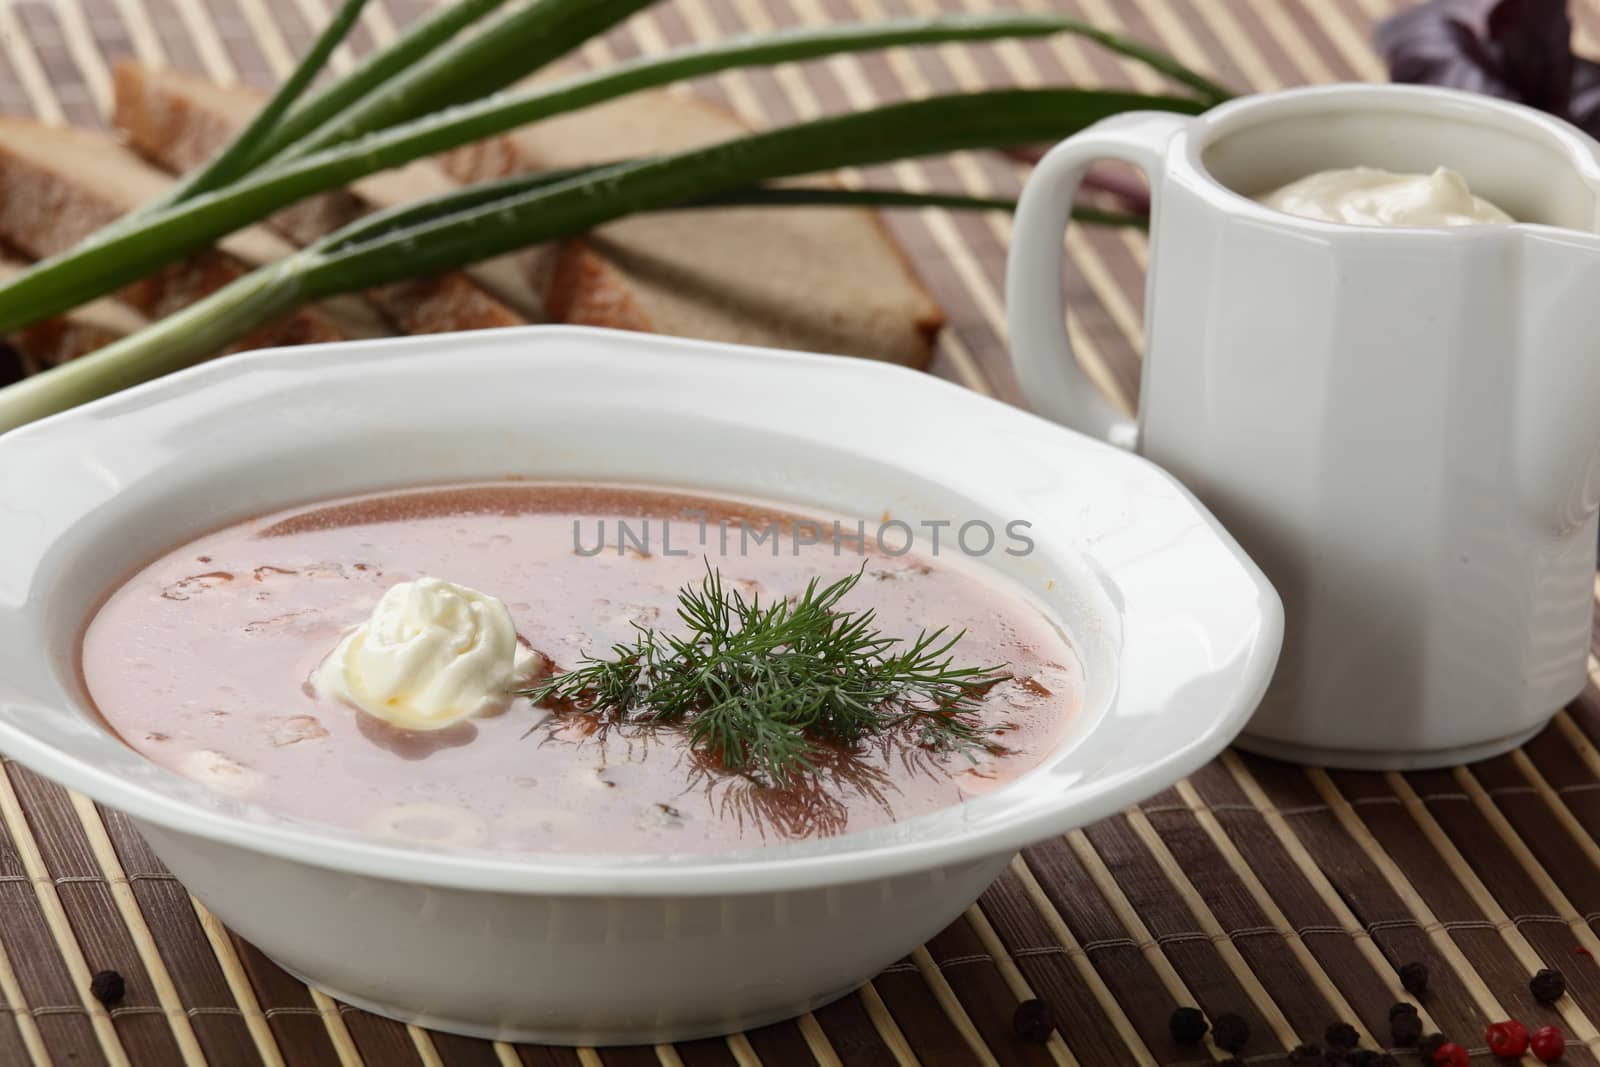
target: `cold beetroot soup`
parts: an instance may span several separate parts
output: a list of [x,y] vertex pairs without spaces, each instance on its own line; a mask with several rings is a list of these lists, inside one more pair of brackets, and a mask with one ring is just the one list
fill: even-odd
[[[293,508],[205,535],[146,566],[110,595],[84,633],[81,664],[88,691],[110,727],[131,747],[157,763],[267,809],[411,844],[523,852],[660,853],[708,852],[860,830],[933,811],[988,791],[1038,765],[1059,744],[1082,693],[1081,667],[1067,637],[1027,595],[960,553],[893,555],[850,538],[858,523],[841,521],[844,539],[796,545],[794,512],[782,505],[640,487],[505,482],[390,492]],[[940,626],[965,633],[949,655],[961,664],[1003,668],[973,696],[971,719],[984,730],[982,746],[941,749],[910,728],[812,748],[806,772],[780,784],[759,773],[732,770],[684,723],[608,720],[579,702],[520,698],[439,728],[409,729],[333,696],[323,683],[330,654],[387,601],[386,591],[433,576],[485,593],[509,614],[520,663],[538,661],[551,679],[650,633],[681,636],[680,591],[700,587],[714,569],[725,591],[763,604],[796,603],[814,578],[825,584],[862,572],[839,607],[874,613],[873,628],[904,643]],[[780,531],[773,541],[740,544],[740,521]],[[482,608],[457,597],[446,608],[463,619]],[[479,654],[476,636],[454,652]],[[831,532],[832,516],[811,520]]]

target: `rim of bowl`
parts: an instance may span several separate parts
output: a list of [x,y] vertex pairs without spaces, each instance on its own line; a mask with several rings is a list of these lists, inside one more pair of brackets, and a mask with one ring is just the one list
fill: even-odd
[[[1087,787],[1065,787],[1056,803],[1009,816],[1003,811],[1015,780],[978,799],[880,827],[824,839],[831,847],[819,849],[814,841],[679,857],[434,850],[386,843],[357,832],[285,816],[263,821],[165,794],[64,752],[23,725],[0,693],[0,748],[29,767],[131,816],[182,833],[312,866],[395,881],[483,891],[665,896],[800,889],[886,877],[990,858],[1113,814],[1195,771],[1221,751],[1242,729],[1265,692],[1282,642],[1282,604],[1267,579],[1212,515],[1179,482],[1147,461],[920,371],[864,360],[566,326],[531,327],[350,342],[243,353],[173,374],[0,436],[0,470],[8,447],[87,425],[114,426],[118,415],[262,374],[283,375],[333,359],[395,366],[467,348],[491,348],[521,341],[591,343],[646,352],[654,360],[668,353],[804,369],[892,379],[898,392],[914,389],[940,394],[1039,435],[1055,435],[1098,455],[1097,461],[1134,469],[1188,510],[1213,546],[1240,568],[1248,594],[1240,657],[1226,672],[1234,681],[1205,724],[1186,740],[1145,762],[1103,774]],[[946,822],[963,809],[986,812],[982,824],[922,835],[919,824]],[[50,696],[96,718],[98,713],[64,690]],[[1123,698],[1124,660],[1119,654],[1113,704]],[[0,622],[19,609],[0,595]],[[902,840],[879,841],[886,829]],[[19,651],[0,649],[0,662]],[[112,744],[126,745],[102,726]]]

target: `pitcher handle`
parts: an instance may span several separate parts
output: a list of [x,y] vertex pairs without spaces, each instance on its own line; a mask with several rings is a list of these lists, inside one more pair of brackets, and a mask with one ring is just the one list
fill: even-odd
[[1152,187],[1152,221],[1164,172],[1164,152],[1171,137],[1194,120],[1167,112],[1131,112],[1103,120],[1060,143],[1043,157],[1024,189],[1017,210],[1007,270],[1007,300],[1012,359],[1023,393],[1035,411],[1075,429],[1132,450],[1138,444],[1137,421],[1121,413],[1094,384],[1077,361],[1065,326],[1062,237],[1070,220],[1074,196],[1091,163],[1108,158],[1129,162],[1144,171]]

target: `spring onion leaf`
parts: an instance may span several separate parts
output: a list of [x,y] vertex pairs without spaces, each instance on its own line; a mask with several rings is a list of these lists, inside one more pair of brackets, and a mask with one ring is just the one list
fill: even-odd
[[[445,195],[443,208],[431,201],[362,219],[286,259],[261,268],[173,316],[87,355],[0,389],[0,432],[200,361],[302,303],[458,267],[539,242],[580,233],[626,215],[681,207],[768,181],[835,169],[960,149],[1053,140],[1136,104],[1193,111],[1194,100],[1065,89],[1005,90],[933,98],[827,118],[669,155],[509,180],[495,190],[505,194],[485,201],[474,188]],[[0,290],[9,300],[16,285]]]
[[262,163],[351,107],[374,90],[416,64],[447,41],[504,4],[507,0],[452,0],[408,29],[405,34],[386,47],[370,54],[351,72],[304,100],[256,146],[250,160],[252,166]]
[[[773,63],[891,45],[1056,32],[1063,20],[1019,15],[910,20],[863,26],[824,27],[732,41],[670,53],[459,107],[306,156],[264,167],[237,182],[138,221],[135,225],[92,237],[84,245],[38,263],[0,287],[0,332],[7,332],[103,296],[288,205],[371,174],[466,144],[532,121],[596,104],[634,91],[739,66]],[[1207,105],[1192,98],[1042,88],[1012,101],[1012,111],[1030,106],[1037,121],[1033,141],[1054,140],[1082,127],[1070,120],[1074,111],[1095,111],[1097,116],[1140,108],[1198,112]],[[935,140],[942,120],[938,112],[895,112],[892,106],[863,114],[896,115],[930,125],[930,129],[894,132]],[[986,147],[1023,142],[997,135],[992,142],[965,142],[952,147]],[[996,119],[1014,122],[1027,116],[1009,114]],[[1114,106],[1108,110],[1095,107],[1095,100]]]
[[285,115],[321,71],[334,51],[350,32],[368,0],[345,0],[332,20],[289,76],[233,141],[208,163],[193,171],[178,183],[169,195],[170,202],[177,202],[228,183],[249,169],[251,159],[263,142],[272,135]]

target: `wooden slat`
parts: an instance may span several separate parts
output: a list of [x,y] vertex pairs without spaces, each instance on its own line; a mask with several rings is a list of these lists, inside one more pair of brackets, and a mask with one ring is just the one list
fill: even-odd
[[1082,1063],[1123,1062],[1149,1067],[1156,1063],[1154,1055],[1036,879],[1019,855],[986,893],[981,906],[1033,988],[1051,1005],[1058,1018],[1069,1020],[1064,1040]]
[[61,123],[65,117],[61,104],[46,74],[33,44],[24,27],[16,5],[0,4],[0,49],[5,53],[10,69],[28,104],[28,111],[44,122]]
[[[177,1053],[184,1064],[203,1064],[205,1058],[191,1023],[149,928],[144,919],[110,839],[92,802],[74,792],[68,798],[76,825],[62,823],[68,837],[67,844],[88,876],[99,880],[86,884],[109,895],[116,908],[116,918],[126,927],[133,950],[147,975],[158,1004],[171,1028]],[[58,796],[50,794],[46,803],[30,805],[30,810],[40,814],[61,808]],[[47,858],[52,870],[60,871],[66,864]],[[100,917],[108,925],[113,916]]]
[[[1323,971],[1339,983],[1341,994],[1356,1012],[1352,1023],[1359,1022],[1369,1034],[1387,1034],[1388,1005],[1406,998],[1396,975],[1398,963],[1389,961],[1353,910],[1353,902],[1340,892],[1283,811],[1279,810],[1239,760],[1228,756],[1181,787],[1186,803],[1225,831],[1229,844],[1254,872],[1270,872],[1273,901],[1300,940],[1315,954]],[[1431,1031],[1439,1029],[1427,1004],[1419,1005],[1420,1018]],[[1305,814],[1308,809],[1299,806],[1295,812]]]
[[[4,824],[7,842],[32,888],[47,938],[45,944],[54,944],[71,982],[71,993],[57,1001],[31,998],[36,1005],[57,1005],[71,1013],[74,1003],[86,1014],[98,1048],[98,1057],[90,1049],[56,1054],[69,1061],[81,1054],[100,1059],[114,1067],[125,1067],[130,1063],[121,1036],[108,1011],[90,992],[91,975],[100,967],[90,967],[79,932],[74,929],[63,900],[14,785],[14,776],[25,778],[30,772],[7,760],[0,768],[0,819]],[[50,950],[37,943],[30,951],[45,954]],[[32,908],[25,908],[26,915],[33,918]],[[22,920],[23,915],[12,912],[15,919]],[[90,928],[90,937],[101,931]],[[39,811],[35,817],[43,817],[47,812]]]

